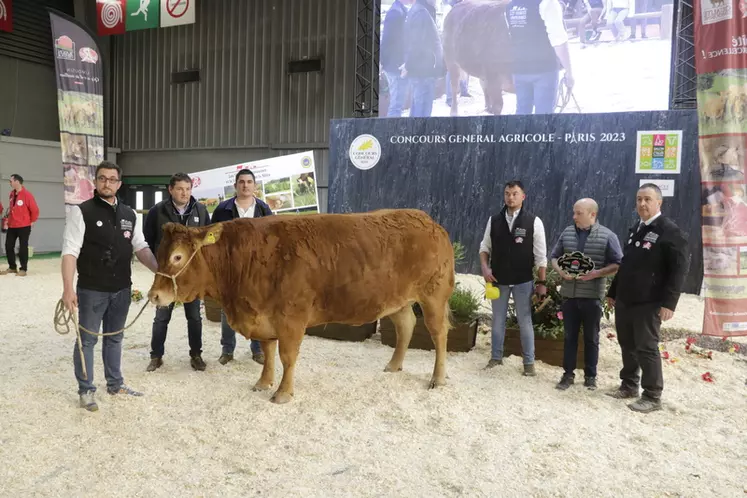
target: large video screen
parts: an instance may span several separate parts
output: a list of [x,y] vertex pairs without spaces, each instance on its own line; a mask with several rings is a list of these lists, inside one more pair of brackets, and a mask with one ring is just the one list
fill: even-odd
[[590,113],[667,110],[669,102],[674,7],[670,0],[381,0],[381,23],[379,117],[470,116],[500,114]]

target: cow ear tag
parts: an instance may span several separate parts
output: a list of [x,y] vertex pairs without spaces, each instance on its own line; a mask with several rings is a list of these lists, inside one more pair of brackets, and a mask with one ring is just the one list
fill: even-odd
[[216,239],[214,233],[212,232],[208,232],[205,238],[204,243],[206,245],[216,244]]

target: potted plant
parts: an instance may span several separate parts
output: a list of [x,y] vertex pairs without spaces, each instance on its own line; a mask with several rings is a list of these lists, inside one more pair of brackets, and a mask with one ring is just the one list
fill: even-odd
[[[478,311],[482,297],[462,287],[458,282],[449,300],[449,306],[451,311],[453,328],[448,332],[447,351],[454,351],[465,352],[469,351],[474,347],[478,328]],[[416,317],[416,323],[409,347],[415,349],[431,350],[435,349],[430,333],[425,325],[422,310],[416,302],[412,307]],[[380,330],[382,343],[392,347],[396,347],[396,331],[393,323],[386,317],[381,322]],[[464,247],[458,242],[454,242],[455,265],[459,265],[464,258]]]
[[[535,340],[535,358],[551,365],[562,366],[564,345],[564,325],[562,307],[563,298],[560,293],[560,287],[562,280],[559,274],[549,267],[546,274],[547,288],[547,295],[543,299],[535,295],[532,299],[533,303],[532,317]],[[520,332],[516,315],[515,305],[513,300],[509,302],[504,347],[504,356],[516,355],[522,356]],[[583,327],[579,333],[577,361],[576,368],[580,369],[584,368],[584,350]],[[603,314],[608,320],[612,312],[605,299],[603,303]],[[612,278],[607,278],[607,288],[608,288]],[[535,279],[537,278],[535,269]]]

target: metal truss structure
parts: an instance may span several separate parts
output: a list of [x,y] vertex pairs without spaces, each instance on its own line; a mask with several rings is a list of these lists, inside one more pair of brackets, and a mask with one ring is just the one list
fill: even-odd
[[381,0],[357,0],[357,6],[355,84],[354,116],[363,118],[370,117],[378,117],[379,87],[379,58],[380,36]]
[[670,92],[670,109],[693,109],[697,107],[697,76],[695,66],[694,31],[694,21],[693,0],[675,0],[675,31],[672,46],[672,58]]

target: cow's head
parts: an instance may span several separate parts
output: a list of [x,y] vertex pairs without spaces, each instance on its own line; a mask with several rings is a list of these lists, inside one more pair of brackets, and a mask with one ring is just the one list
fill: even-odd
[[213,280],[203,253],[205,247],[214,244],[220,239],[222,232],[222,224],[217,224],[207,227],[189,228],[176,223],[168,223],[163,226],[163,236],[157,253],[158,271],[148,295],[149,301],[158,306],[167,306],[176,301],[185,302],[190,302],[204,294],[206,288]]

